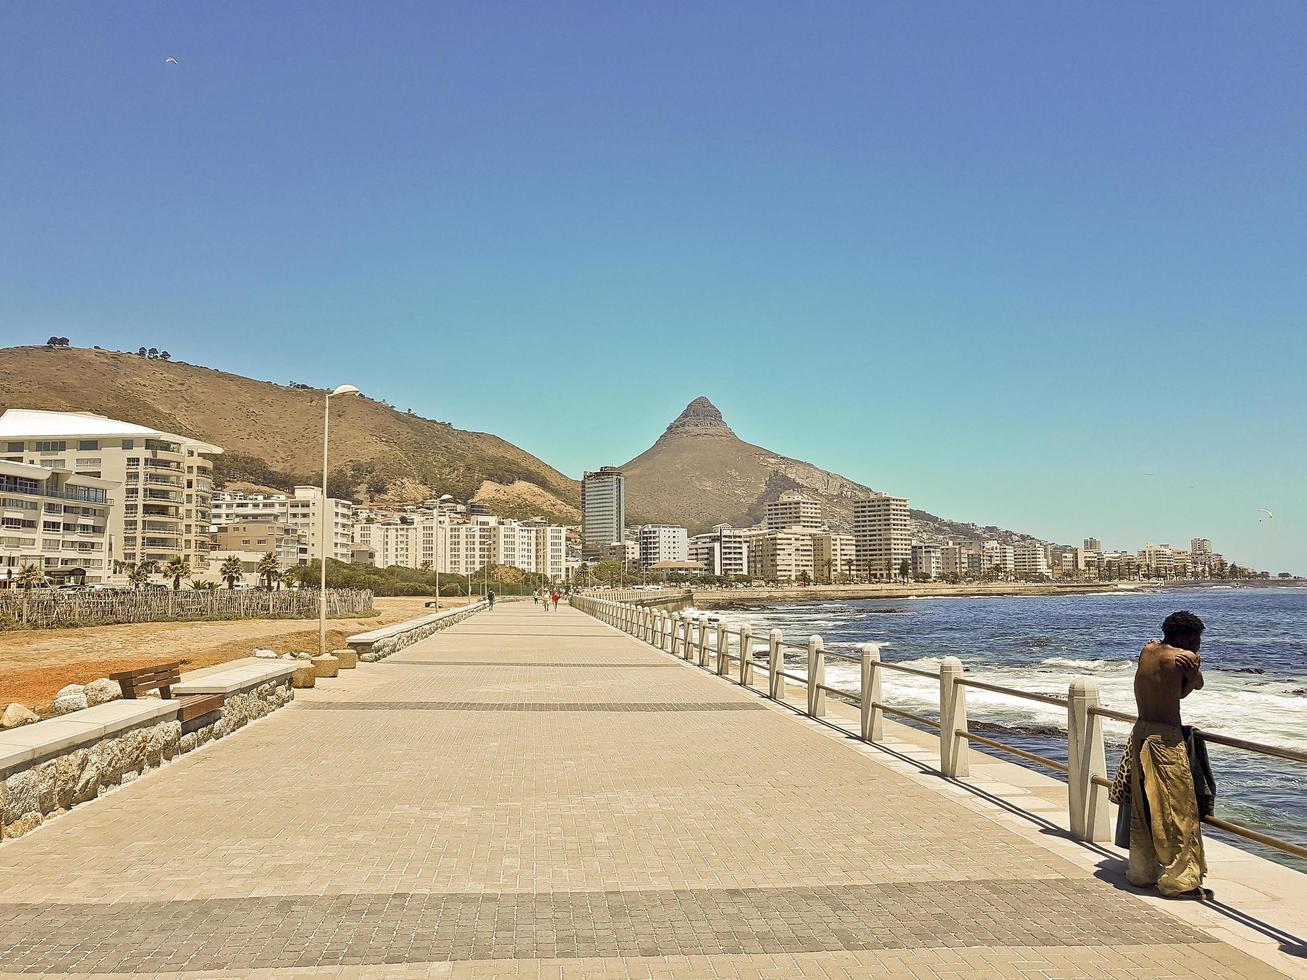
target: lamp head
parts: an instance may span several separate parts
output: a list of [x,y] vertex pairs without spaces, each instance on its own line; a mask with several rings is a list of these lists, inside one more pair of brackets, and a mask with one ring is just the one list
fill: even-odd
[[329,397],[350,394],[358,394],[360,390],[355,386],[348,384],[343,384],[331,391]]

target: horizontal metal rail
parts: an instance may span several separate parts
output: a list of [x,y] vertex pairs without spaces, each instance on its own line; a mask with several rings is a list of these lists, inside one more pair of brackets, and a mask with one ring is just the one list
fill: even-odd
[[1067,765],[1050,758],[1018,748],[978,734],[958,729],[954,734],[971,742],[978,742],[985,745],[1017,756],[1064,773],[1068,773],[1069,769]]
[[1301,858],[1307,859],[1307,848],[1279,838],[1271,836],[1231,822],[1212,816],[1204,816],[1202,822],[1245,839],[1287,852]]
[[[1302,763],[1307,763],[1307,752],[1255,742],[1200,729],[1195,729],[1207,742]],[[1089,708],[1090,714],[1132,724],[1138,721],[1138,716],[1099,707]]]
[[1138,720],[1136,716],[1100,707],[1091,707],[1088,714],[1128,723],[1133,723]]
[[796,675],[783,670],[778,670],[776,675],[793,680],[798,683],[806,685],[807,683],[807,677]]
[[1049,704],[1065,709],[1069,705],[1066,700],[1050,695],[1027,691],[961,678],[955,682],[960,685]]
[[843,689],[820,683],[816,685],[819,690],[825,691],[854,701],[860,703],[860,697],[856,694]]
[[917,668],[909,667],[891,662],[879,661],[876,666],[919,676],[926,677],[937,680],[939,679],[939,673]]
[[888,705],[881,702],[872,702],[873,706],[883,711],[897,716],[906,718],[936,729],[940,729],[940,723],[931,719],[905,711]]

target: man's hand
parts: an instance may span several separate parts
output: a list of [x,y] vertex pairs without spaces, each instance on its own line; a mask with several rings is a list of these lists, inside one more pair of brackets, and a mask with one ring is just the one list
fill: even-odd
[[1175,656],[1176,664],[1186,671],[1198,671],[1201,666],[1201,658],[1198,654],[1188,651],[1180,651]]

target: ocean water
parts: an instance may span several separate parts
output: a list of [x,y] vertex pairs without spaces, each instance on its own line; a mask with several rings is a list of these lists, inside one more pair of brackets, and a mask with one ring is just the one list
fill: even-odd
[[[1184,721],[1206,730],[1307,751],[1307,588],[1211,588],[1067,596],[955,598],[939,597],[790,603],[712,613],[730,621],[751,623],[755,638],[780,627],[789,642],[802,643],[812,634],[822,635],[827,651],[855,655],[858,643],[881,643],[882,659],[934,670],[944,656],[959,656],[970,679],[1065,697],[1071,680],[1082,674],[1097,678],[1104,706],[1133,714],[1132,678],[1137,654],[1146,641],[1160,638],[1162,619],[1177,609],[1190,609],[1207,623],[1202,649],[1205,686],[1182,703]],[[1218,784],[1217,815],[1307,846],[1307,766],[1213,745],[1210,753]],[[1065,709],[969,688],[968,721],[1002,727],[1001,741],[1065,761]],[[938,717],[938,682],[885,671],[883,677],[884,700],[919,714]],[[857,694],[860,672],[858,665],[827,657],[827,682]],[[1109,768],[1113,771],[1129,725],[1107,722]],[[1233,837],[1226,840],[1307,872],[1307,863]]]

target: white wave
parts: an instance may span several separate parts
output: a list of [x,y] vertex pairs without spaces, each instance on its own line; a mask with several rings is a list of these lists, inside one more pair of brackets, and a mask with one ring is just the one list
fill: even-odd
[[1111,661],[1103,659],[1080,659],[1054,656],[1040,660],[1037,666],[1044,667],[1059,667],[1080,670],[1125,669],[1134,667],[1134,661]]

